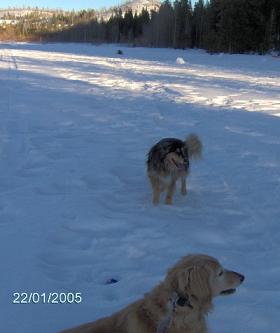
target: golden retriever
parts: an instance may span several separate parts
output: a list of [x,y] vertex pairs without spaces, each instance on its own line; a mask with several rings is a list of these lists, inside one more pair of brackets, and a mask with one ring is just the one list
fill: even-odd
[[201,158],[202,150],[202,142],[196,134],[190,134],[185,141],[174,138],[164,138],[153,146],[148,153],[147,166],[147,171],[153,191],[153,202],[155,205],[159,203],[161,192],[167,191],[165,203],[171,206],[176,187],[176,183],[178,179],[181,179],[181,195],[187,195],[186,178],[188,176],[190,165],[190,159],[197,159]]
[[168,272],[166,278],[150,292],[146,294],[143,298],[133,303],[122,310],[108,317],[71,329],[63,331],[63,333],[207,333],[207,329],[205,317],[212,307],[212,300],[214,296],[232,294],[235,290],[244,280],[244,276],[238,273],[223,268],[219,262],[214,258],[203,254],[185,256],[172,268]]

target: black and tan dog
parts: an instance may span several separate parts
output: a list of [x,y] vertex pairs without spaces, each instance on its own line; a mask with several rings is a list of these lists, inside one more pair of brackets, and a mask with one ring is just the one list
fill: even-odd
[[180,177],[181,181],[181,191],[182,195],[186,195],[187,191],[186,184],[186,178],[189,172],[190,163],[189,162],[190,159],[197,159],[201,158],[202,148],[202,142],[196,134],[190,134],[185,141],[174,138],[167,138],[163,139],[154,145],[148,153],[147,168],[148,175],[152,186],[153,196],[153,203],[158,205],[161,192],[167,191],[165,202],[167,204],[171,204],[176,187],[176,182]]

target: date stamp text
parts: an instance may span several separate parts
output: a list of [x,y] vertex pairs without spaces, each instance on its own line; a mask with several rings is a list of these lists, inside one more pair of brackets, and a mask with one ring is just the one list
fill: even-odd
[[13,296],[12,301],[13,304],[78,304],[82,303],[83,298],[82,297],[82,293],[78,292],[74,293],[70,292],[65,293],[63,292],[47,292],[49,293],[43,292],[14,292],[12,296]]

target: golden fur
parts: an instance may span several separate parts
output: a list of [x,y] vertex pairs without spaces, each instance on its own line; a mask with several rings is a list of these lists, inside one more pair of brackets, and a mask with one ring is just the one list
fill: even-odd
[[161,332],[172,333],[207,333],[207,329],[205,317],[212,307],[212,298],[223,293],[230,293],[243,282],[244,278],[241,274],[224,269],[215,258],[205,255],[189,255],[182,258],[174,267],[169,270],[165,279],[142,299],[137,301],[111,316],[71,329],[61,332],[64,333],[157,333],[160,325],[166,317],[170,307],[170,300],[174,294],[184,300],[187,305],[182,305],[177,301],[169,323]]

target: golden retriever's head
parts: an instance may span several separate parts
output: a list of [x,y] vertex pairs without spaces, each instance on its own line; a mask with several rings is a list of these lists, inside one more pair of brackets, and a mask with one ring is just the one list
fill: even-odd
[[189,255],[182,258],[168,273],[165,281],[174,293],[175,291],[180,298],[188,300],[190,307],[194,307],[197,305],[201,306],[203,304],[210,304],[213,297],[220,295],[225,295],[232,294],[235,290],[244,280],[244,276],[238,273],[223,268],[219,262],[215,258],[205,255]]

